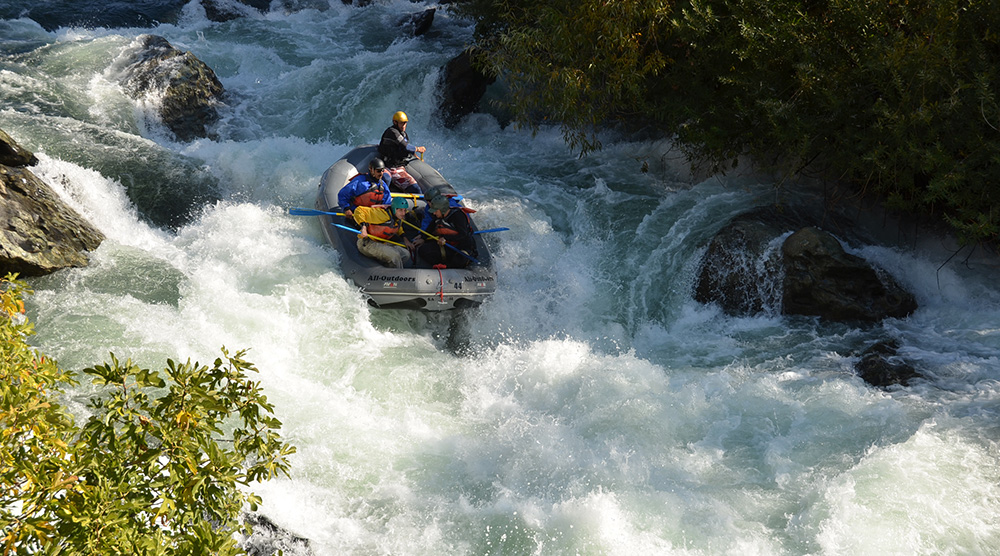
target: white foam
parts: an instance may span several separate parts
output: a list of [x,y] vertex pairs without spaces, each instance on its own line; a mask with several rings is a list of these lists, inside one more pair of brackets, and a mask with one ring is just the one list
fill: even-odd
[[[617,142],[582,160],[564,146],[559,128],[542,127],[535,136],[480,113],[447,130],[436,120],[436,79],[442,66],[472,36],[469,24],[438,12],[434,40],[395,35],[388,21],[411,3],[396,0],[359,9],[331,1],[329,11],[275,12],[226,23],[208,22],[191,2],[181,23],[143,30],[63,31],[55,57],[77,49],[93,72],[65,77],[66,64],[47,60],[2,82],[4,99],[40,98],[86,109],[38,117],[69,137],[114,136],[123,148],[85,143],[83,160],[107,156],[140,164],[153,153],[174,155],[217,180],[222,196],[174,233],[154,228],[139,218],[122,184],[43,148],[56,143],[18,111],[3,114],[40,147],[36,172],[109,237],[87,266],[36,281],[38,293],[29,303],[40,345],[73,368],[101,361],[111,351],[157,369],[167,358],[211,361],[223,344],[233,352],[246,347],[289,440],[298,446],[290,478],[258,486],[265,516],[309,542],[314,553],[465,554],[844,554],[996,551],[996,449],[1000,307],[989,274],[941,265],[934,256],[872,247],[860,250],[915,291],[922,308],[913,316],[874,327],[839,325],[775,315],[734,318],[691,300],[691,286],[705,244],[728,217],[773,198],[772,184],[747,176],[699,181],[675,158],[669,141]],[[312,206],[321,172],[355,144],[376,142],[394,110],[409,112],[411,139],[429,148],[425,156],[469,200],[480,226],[511,228],[489,238],[500,276],[496,296],[457,323],[450,316],[371,310],[344,278],[315,218],[288,216],[291,206]],[[231,94],[212,139],[155,142],[131,122],[106,70],[130,39],[152,30],[211,64]],[[879,391],[864,384],[852,371],[861,350],[886,336],[901,340],[900,352],[926,376],[909,387]],[[75,86],[50,89],[48,79]]]

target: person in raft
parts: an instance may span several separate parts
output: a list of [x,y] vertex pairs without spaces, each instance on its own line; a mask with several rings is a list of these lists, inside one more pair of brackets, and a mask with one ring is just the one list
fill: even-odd
[[412,246],[410,240],[403,235],[402,224],[409,206],[406,198],[394,198],[389,209],[379,206],[358,206],[354,211],[354,218],[360,229],[357,245],[359,252],[382,263],[387,267],[402,268],[411,264],[410,250]]
[[403,111],[397,111],[393,116],[391,125],[386,129],[381,138],[378,148],[379,155],[385,160],[392,178],[391,183],[398,191],[417,194],[422,193],[416,181],[405,169],[405,164],[414,156],[425,152],[425,147],[410,145],[406,129],[409,119]]
[[371,160],[369,164],[369,172],[365,174],[359,174],[350,179],[348,183],[338,192],[338,204],[343,211],[348,224],[354,223],[354,211],[361,206],[371,207],[379,205],[383,208],[390,207],[392,200],[389,185],[389,178],[385,163],[377,157]]
[[428,207],[432,217],[429,223],[424,229],[429,233],[438,237],[436,241],[418,238],[413,241],[422,260],[433,266],[442,265],[451,268],[466,268],[470,262],[470,258],[452,249],[446,248],[446,243],[472,257],[478,256],[468,215],[459,207],[454,207],[447,196],[440,195],[433,198]]

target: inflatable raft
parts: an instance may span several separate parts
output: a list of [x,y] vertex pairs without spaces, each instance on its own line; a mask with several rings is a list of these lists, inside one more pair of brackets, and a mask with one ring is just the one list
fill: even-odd
[[[418,257],[413,266],[399,269],[385,267],[379,262],[363,255],[357,249],[357,233],[342,228],[346,223],[338,205],[338,192],[357,174],[367,172],[369,161],[377,155],[377,146],[365,145],[354,149],[327,169],[321,178],[316,205],[323,231],[328,241],[339,252],[341,268],[347,280],[357,287],[371,306],[389,308],[403,308],[437,311],[474,307],[482,303],[496,291],[497,276],[489,249],[484,240],[485,234],[474,234],[477,251],[474,262],[465,268],[432,268]],[[430,165],[418,159],[407,162],[406,169],[417,181],[426,198],[430,199],[437,195],[456,196],[454,188]],[[418,223],[426,206],[423,197],[413,198]],[[473,216],[469,215],[473,231],[478,232]]]

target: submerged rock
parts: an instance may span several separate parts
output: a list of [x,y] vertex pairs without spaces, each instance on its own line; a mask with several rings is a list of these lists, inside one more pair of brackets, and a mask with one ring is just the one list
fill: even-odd
[[272,556],[280,552],[291,551],[295,554],[311,554],[308,539],[296,535],[280,527],[264,515],[259,513],[248,512],[243,514],[243,522],[252,526],[252,533],[247,537],[243,539],[240,545],[249,556]]
[[[105,236],[74,210],[64,203],[48,185],[23,166],[12,166],[2,163],[0,169],[0,275],[15,272],[23,276],[38,276],[48,274],[63,268],[86,266],[88,262],[86,251],[96,250]],[[0,131],[0,151],[16,149],[20,159],[35,160],[34,155],[13,143],[6,134]]]
[[130,97],[147,102],[157,107],[162,121],[182,142],[208,136],[207,127],[219,119],[217,108],[222,104],[224,89],[213,70],[189,52],[184,52],[174,47],[163,37],[148,34],[139,36],[134,44],[134,50],[120,63],[123,67],[122,87]]
[[861,358],[855,365],[855,370],[861,378],[871,385],[883,388],[894,385],[908,385],[911,380],[920,376],[911,364],[903,362],[896,362],[892,360],[897,358],[898,342],[892,341],[886,341],[877,343],[869,348],[862,354]]
[[788,229],[797,225],[794,215],[784,214],[772,209],[762,209],[736,217],[713,237],[702,260],[694,293],[695,301],[718,304],[726,314],[739,316],[757,314],[780,305],[780,292],[777,287],[781,276],[780,258],[777,249],[771,244]]
[[105,256],[95,264],[91,260],[91,271],[74,277],[74,282],[81,288],[94,293],[112,296],[129,296],[149,305],[157,304],[178,307],[181,299],[181,290],[186,281],[185,275],[172,263],[139,248],[120,244],[104,246]]
[[249,15],[253,11],[260,13],[266,13],[270,8],[271,0],[201,0],[202,7],[205,9],[206,16],[210,21],[221,22],[228,21]]

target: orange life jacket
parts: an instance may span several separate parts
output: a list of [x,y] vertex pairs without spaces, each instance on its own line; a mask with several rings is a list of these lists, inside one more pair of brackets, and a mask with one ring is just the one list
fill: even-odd
[[366,206],[370,207],[376,205],[383,204],[385,194],[380,182],[368,182],[372,184],[367,191],[354,197],[354,203],[359,206]]
[[[450,215],[446,213],[443,218],[435,220],[432,226],[433,230],[431,233],[438,236],[443,237],[447,240],[455,237],[459,235],[459,231],[449,222],[445,219]],[[464,206],[457,208],[463,212],[469,222],[471,228],[471,220]]]
[[378,224],[367,223],[368,234],[379,237],[383,239],[390,239],[400,233],[401,229],[401,223],[390,211],[390,220],[384,223]]

